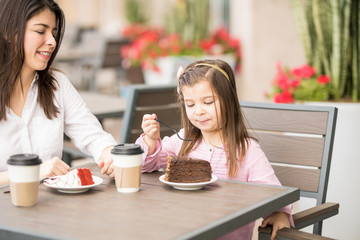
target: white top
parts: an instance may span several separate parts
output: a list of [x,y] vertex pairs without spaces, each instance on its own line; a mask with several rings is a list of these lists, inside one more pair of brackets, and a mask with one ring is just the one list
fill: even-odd
[[105,132],[96,117],[90,111],[76,90],[65,75],[59,72],[54,72],[54,76],[59,85],[55,93],[55,103],[60,110],[58,117],[50,120],[46,117],[44,112],[37,100],[38,95],[37,74],[30,87],[21,117],[17,116],[10,108],[6,108],[6,121],[0,121],[0,171],[8,170],[6,162],[9,157],[14,154],[25,153],[33,153],[39,155],[43,162],[54,157],[62,158],[63,142],[64,133],[72,139],[77,147],[85,153],[93,156],[96,161],[98,161],[102,151],[108,146],[117,144],[112,135]]

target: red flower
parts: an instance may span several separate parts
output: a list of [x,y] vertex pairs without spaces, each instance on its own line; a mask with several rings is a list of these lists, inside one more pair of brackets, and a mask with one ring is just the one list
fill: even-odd
[[294,100],[291,93],[290,92],[286,90],[281,93],[279,93],[275,94],[274,99],[275,102],[278,103],[293,103],[294,101]]
[[277,84],[280,89],[284,90],[288,89],[290,85],[288,80],[288,76],[286,74],[282,73],[278,73],[278,75],[277,75],[275,80],[275,84]]
[[222,27],[220,28],[215,32],[214,37],[217,37],[223,40],[228,41],[230,40],[230,37],[228,32],[225,27]]
[[294,68],[291,72],[292,75],[302,78],[309,78],[316,73],[315,69],[312,67],[306,64],[299,68]]
[[327,75],[323,75],[317,74],[314,68],[306,64],[300,67],[289,69],[286,67],[282,69],[280,61],[277,64],[277,72],[273,84],[274,85],[272,94],[266,94],[269,99],[271,96],[276,103],[293,103],[294,99],[302,101],[325,101],[332,98],[332,86],[328,83],[330,83],[330,79]]
[[151,58],[155,59],[156,58],[158,54],[155,52],[157,51],[151,50],[149,52],[150,59]]
[[317,80],[320,84],[324,85],[330,82],[330,77],[329,77],[326,75],[320,75],[317,79]]
[[204,51],[209,52],[210,52],[210,51],[214,45],[215,43],[212,39],[206,40],[205,38],[203,41],[202,39],[199,43],[200,46]]
[[239,40],[231,38],[226,28],[220,28],[211,35],[197,42],[191,41],[185,41],[178,33],[167,33],[162,29],[153,29],[141,24],[134,24],[136,25],[131,25],[124,30],[122,34],[130,40],[130,44],[123,46],[120,52],[123,59],[127,61],[127,67],[130,63],[140,65],[145,68],[155,70],[156,63],[155,59],[160,56],[177,55],[194,55],[199,56],[204,55],[233,54],[235,58],[235,64],[236,70],[240,69],[240,63],[241,57],[240,44]]
[[181,49],[181,48],[179,44],[175,45],[172,45],[171,47],[171,51],[176,54],[180,53]]
[[301,79],[298,77],[296,77],[290,81],[290,86],[295,89],[296,88],[301,84]]

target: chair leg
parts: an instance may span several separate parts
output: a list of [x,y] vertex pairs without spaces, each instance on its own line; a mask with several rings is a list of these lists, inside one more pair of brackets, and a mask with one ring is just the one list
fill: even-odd
[[64,162],[70,166],[71,166],[72,159],[72,155],[69,153],[67,153],[63,151],[62,155],[62,159]]
[[313,227],[313,233],[319,235],[323,234],[322,233],[322,220],[321,222],[315,223]]

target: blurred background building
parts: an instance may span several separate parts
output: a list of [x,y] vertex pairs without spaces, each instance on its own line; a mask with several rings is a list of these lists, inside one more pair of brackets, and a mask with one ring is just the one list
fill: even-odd
[[[240,99],[247,100],[266,101],[265,92],[269,92],[276,72],[276,63],[280,61],[289,65],[298,65],[304,63],[305,59],[302,46],[295,29],[289,1],[285,0],[257,1],[247,0],[210,0],[210,13],[205,20],[202,15],[203,20],[208,22],[209,31],[214,31],[218,28],[226,27],[231,37],[239,40],[241,51],[241,66],[236,75]],[[67,21],[67,30],[61,52],[68,52],[66,48],[70,48],[74,55],[81,48],[98,54],[102,46],[96,38],[97,33],[106,38],[122,38],[124,29],[132,23],[126,15],[129,10],[126,6],[127,1],[111,0],[58,0],[65,13]],[[155,28],[165,27],[171,17],[175,18],[174,8],[186,1],[172,0],[155,0],[139,1],[142,13],[145,18],[145,25]],[[112,83],[111,79],[114,74],[102,71],[97,73],[96,82],[99,89],[105,90],[107,85]],[[81,76],[71,78],[75,85],[80,86]],[[74,74],[80,74],[80,71],[70,71]],[[82,82],[83,85],[90,84]]]

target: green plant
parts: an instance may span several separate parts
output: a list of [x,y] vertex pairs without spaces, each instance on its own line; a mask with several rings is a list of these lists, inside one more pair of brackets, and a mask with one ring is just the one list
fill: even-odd
[[332,93],[328,98],[338,100],[346,98],[350,98],[354,101],[359,101],[360,91],[360,40],[359,36],[360,20],[360,5],[358,0],[292,0],[291,3],[297,28],[302,40],[308,65],[314,66],[320,73],[330,76]]
[[209,33],[209,0],[177,0],[171,12],[166,16],[165,23],[165,28],[168,33],[176,33],[180,35],[183,41],[191,41],[197,43],[202,39],[206,38]]
[[125,14],[127,21],[132,24],[139,23],[145,23],[147,20],[142,7],[145,3],[145,1],[141,0],[125,0],[124,6]]

